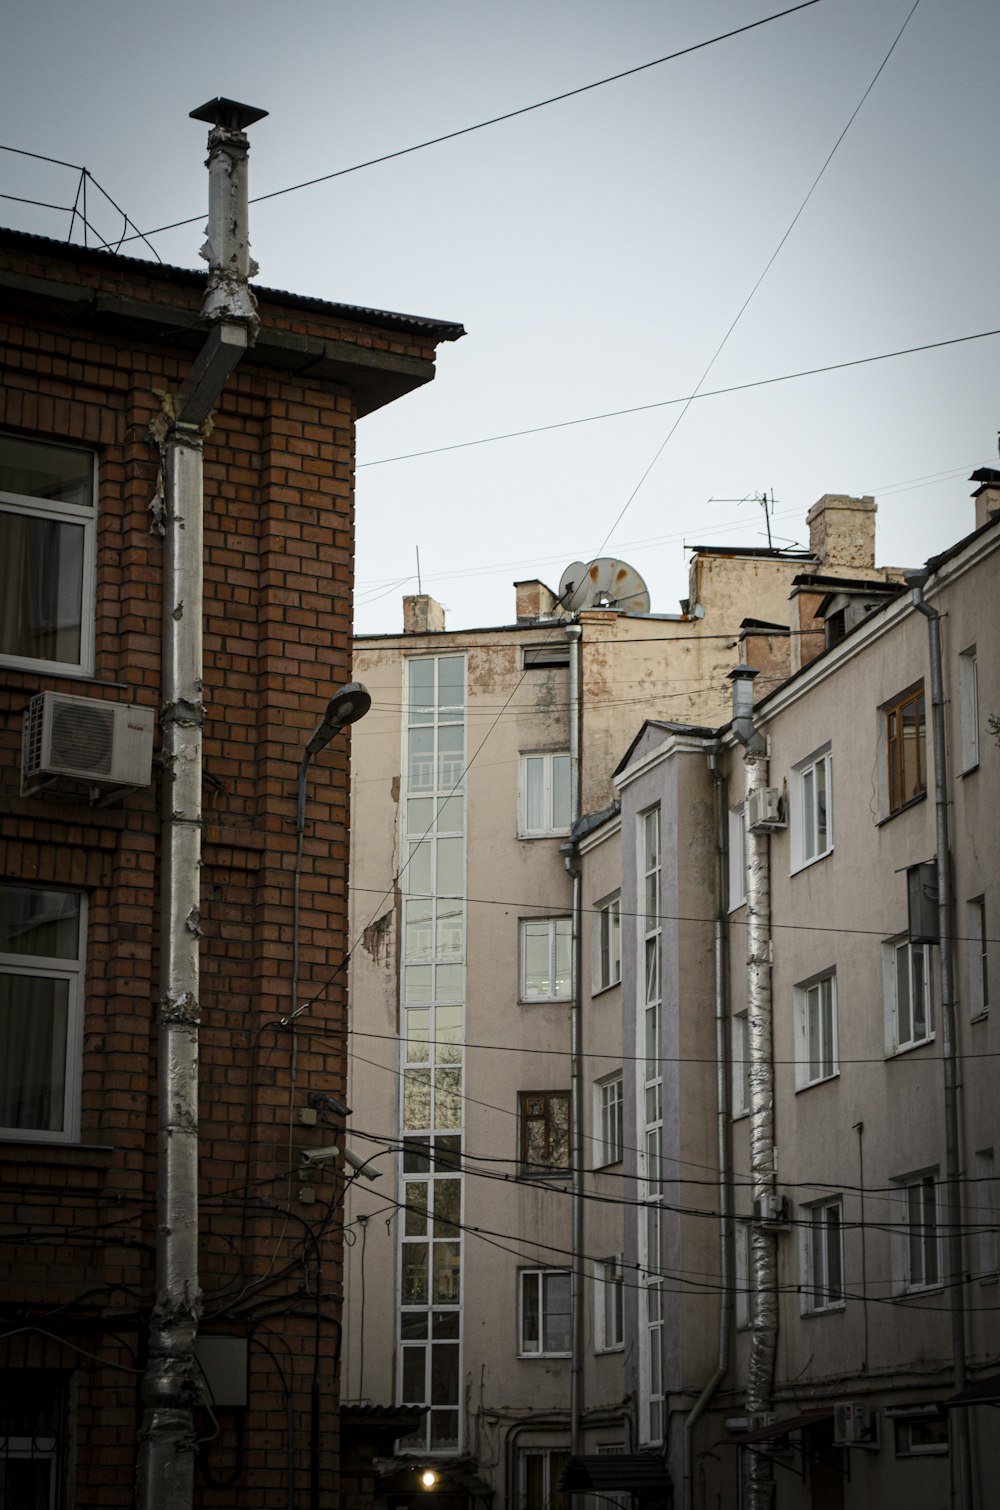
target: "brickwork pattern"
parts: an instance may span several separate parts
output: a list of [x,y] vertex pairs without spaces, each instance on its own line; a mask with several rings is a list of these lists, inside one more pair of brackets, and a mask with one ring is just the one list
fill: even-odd
[[[198,1504],[251,1507],[284,1502],[290,1470],[298,1504],[309,1492],[310,1399],[315,1377],[322,1391],[321,1505],[338,1504],[337,1394],[342,1280],[342,1221],[331,1171],[317,1175],[318,1203],[298,1203],[300,1149],[333,1140],[332,1129],[298,1124],[310,1088],[344,1095],[348,742],[342,735],[311,766],[301,892],[301,998],[315,998],[297,1026],[292,1081],[291,988],[296,776],[300,755],[333,687],[351,678],[354,410],[349,391],[255,367],[252,351],[227,384],[205,443],[205,694],[200,1116],[203,1331],[248,1337],[250,1406],[244,1416],[219,1408],[219,1433],[200,1456]],[[90,447],[99,459],[95,675],[67,679],[0,666],[0,878],[77,889],[88,899],[81,1145],[0,1144],[0,1234],[5,1240],[0,1367],[62,1369],[70,1386],[76,1510],[131,1504],[146,1324],[154,1283],[156,1004],[158,993],[158,784],[93,807],[84,793],[22,797],[19,791],[21,717],[32,694],[44,689],[159,707],[162,539],[149,529],[160,458],[149,434],[164,392],[176,391],[191,363],[188,352],[69,329],[8,307],[0,316],[0,430]],[[130,268],[94,270],[48,251],[23,271],[101,293],[163,303],[196,316],[201,290]],[[427,341],[270,304],[266,317],[285,329],[428,358]]]

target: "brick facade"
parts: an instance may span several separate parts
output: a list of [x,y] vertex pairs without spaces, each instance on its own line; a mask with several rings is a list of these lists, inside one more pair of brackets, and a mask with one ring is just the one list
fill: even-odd
[[[196,1502],[210,1506],[308,1504],[317,1467],[319,1505],[339,1504],[337,1405],[342,1284],[341,1180],[329,1164],[315,1176],[316,1205],[299,1203],[301,1149],[334,1141],[333,1127],[298,1125],[310,1089],[344,1096],[348,740],[342,735],[311,765],[302,875],[300,999],[317,998],[297,1027],[292,1081],[291,990],[296,771],[332,688],[350,680],[355,418],[432,376],[435,345],[461,330],[264,293],[261,338],[228,381],[205,442],[205,686],[200,1103],[202,1332],[249,1339],[249,1407],[200,1413]],[[158,779],[98,807],[82,791],[20,796],[21,717],[32,694],[45,690],[160,708],[162,538],[149,528],[160,454],[150,435],[165,393],[176,392],[198,347],[201,280],[191,274],[0,233],[0,433],[88,447],[96,454],[98,523],[93,677],[59,677],[0,662],[0,880],[69,889],[86,898],[86,992],[82,1056],[80,1142],[0,1141],[0,1222],[5,1280],[0,1301],[0,1370],[54,1370],[66,1383],[67,1502],[81,1510],[132,1502],[145,1336],[154,1283],[158,957]],[[322,1399],[318,1455],[310,1450],[314,1388]]]

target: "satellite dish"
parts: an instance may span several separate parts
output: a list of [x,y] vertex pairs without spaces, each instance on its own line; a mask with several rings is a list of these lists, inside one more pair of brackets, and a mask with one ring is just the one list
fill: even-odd
[[650,612],[650,597],[646,584],[637,571],[626,563],[613,558],[601,557],[588,563],[577,561],[566,568],[560,581],[558,598],[564,607],[574,612],[582,609],[609,607],[623,612],[646,613]]

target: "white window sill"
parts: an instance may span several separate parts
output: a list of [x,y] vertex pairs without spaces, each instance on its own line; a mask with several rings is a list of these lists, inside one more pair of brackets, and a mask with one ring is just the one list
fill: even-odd
[[598,997],[621,986],[621,979],[602,985],[593,988],[591,994],[591,999],[594,1000]]
[[844,1314],[846,1310],[846,1301],[837,1301],[821,1307],[812,1307],[804,1310],[800,1313],[803,1320],[838,1314]]
[[539,831],[523,832],[518,832],[517,837],[519,841],[529,841],[556,838],[564,838],[568,836],[571,831],[567,828],[566,829]]
[[805,1082],[800,1085],[796,1086],[796,1094],[798,1095],[835,1080],[839,1079],[839,1067],[828,1074]]
[[605,1356],[609,1355],[620,1354],[624,1352],[624,1342],[601,1347],[595,1347],[594,1351],[596,1356]]
[[812,857],[799,861],[791,866],[789,874],[796,875],[830,857],[834,852],[833,845],[827,850]]
[[943,1281],[938,1281],[930,1285],[916,1285],[893,1293],[892,1300],[904,1302],[916,1298],[922,1298],[928,1295],[944,1293],[945,1286]]
[[917,1041],[903,1045],[898,1045],[887,1053],[886,1058],[891,1059],[897,1058],[909,1053],[934,1044],[936,1035],[933,1034],[923,1040]]

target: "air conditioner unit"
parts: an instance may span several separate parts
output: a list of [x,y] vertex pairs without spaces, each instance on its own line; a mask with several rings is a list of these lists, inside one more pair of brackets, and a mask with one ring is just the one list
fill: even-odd
[[834,1444],[841,1445],[877,1448],[879,1444],[879,1414],[876,1408],[865,1401],[842,1401],[834,1404]]
[[22,735],[22,793],[29,793],[55,778],[65,778],[99,787],[141,787],[151,784],[154,714],[151,708],[125,705],[92,698],[70,696],[53,692],[44,692],[32,697],[25,714]]
[[757,789],[750,794],[748,801],[748,826],[750,830],[767,832],[784,829],[787,825],[784,815],[784,806],[781,793],[775,788]]
[[756,1223],[773,1226],[787,1226],[791,1218],[791,1204],[788,1196],[768,1194],[754,1199],[752,1209],[752,1220]]

